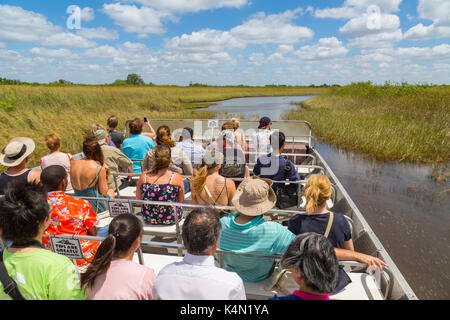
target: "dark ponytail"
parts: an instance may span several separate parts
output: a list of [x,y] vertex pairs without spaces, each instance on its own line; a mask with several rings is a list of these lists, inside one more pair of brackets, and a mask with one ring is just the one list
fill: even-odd
[[120,256],[128,252],[134,243],[143,233],[143,226],[141,221],[135,216],[131,214],[121,214],[113,219],[109,225],[107,237],[102,241],[92,262],[84,273],[81,274],[81,287],[85,289],[90,288],[94,285],[96,277],[107,271],[110,266],[111,262],[114,257]]

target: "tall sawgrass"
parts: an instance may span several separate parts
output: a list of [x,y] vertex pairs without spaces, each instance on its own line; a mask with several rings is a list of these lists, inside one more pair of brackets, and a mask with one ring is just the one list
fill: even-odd
[[387,84],[383,86],[376,86],[369,83],[359,83],[340,88],[334,88],[331,93],[319,96],[302,103],[299,108],[286,114],[285,119],[300,119],[310,121],[314,133],[317,139],[339,146],[344,149],[362,152],[367,155],[380,160],[393,160],[428,163],[450,162],[450,86],[410,85],[397,85]]
[[[36,144],[36,150],[30,157],[29,167],[39,165],[39,158],[48,152],[44,142],[45,135],[56,132],[61,138],[63,144],[62,148],[64,152],[77,153],[81,151],[82,141],[92,125],[98,123],[106,126],[106,119],[113,114],[119,118],[119,130],[123,130],[125,120],[146,116],[150,119],[164,118],[168,119],[173,118],[183,119],[194,118],[210,118],[214,116],[210,111],[196,111],[192,109],[206,107],[213,103],[197,103],[202,102],[223,100],[235,97],[285,95],[302,95],[317,94],[325,91],[320,89],[300,88],[263,88],[241,87],[159,87],[155,86],[135,87],[91,86],[52,86],[0,85],[0,148],[4,147],[12,138],[20,136],[32,138]],[[0,167],[1,172],[5,169]]]

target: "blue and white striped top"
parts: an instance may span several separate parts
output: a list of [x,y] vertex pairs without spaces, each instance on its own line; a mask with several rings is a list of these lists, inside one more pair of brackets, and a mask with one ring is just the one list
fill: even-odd
[[[264,255],[279,255],[283,254],[291,242],[295,235],[278,223],[265,221],[262,215],[254,218],[249,222],[243,225],[235,223],[235,219],[240,213],[221,218],[222,230],[218,247],[224,250],[228,250],[238,253],[252,253]],[[226,270],[235,272],[245,281],[255,282],[260,281],[268,277],[274,263],[274,259],[268,258],[259,258],[230,255],[224,254],[224,265]]]

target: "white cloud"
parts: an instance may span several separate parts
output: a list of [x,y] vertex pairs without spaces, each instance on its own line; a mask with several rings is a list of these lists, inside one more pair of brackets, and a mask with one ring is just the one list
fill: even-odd
[[303,39],[312,39],[314,35],[314,31],[306,27],[299,26],[292,24],[292,20],[293,20],[303,13],[303,9],[297,9],[293,11],[288,10],[280,14],[267,15],[263,12],[254,15],[252,18],[241,25],[230,30],[230,33],[237,38],[252,44],[264,44],[268,43],[287,44],[300,42]]
[[119,35],[117,31],[115,30],[109,30],[103,27],[98,27],[100,28],[82,28],[78,30],[77,35],[81,36],[87,39],[95,39],[114,40],[119,39]]
[[48,57],[59,58],[74,58],[78,56],[70,51],[71,50],[65,49],[51,49],[39,47],[35,47],[31,49],[30,48],[29,52],[35,55]]
[[81,10],[81,20],[85,22],[89,22],[94,20],[95,18],[94,9],[92,8],[86,7],[82,9]]
[[304,46],[294,53],[294,54],[298,56],[303,60],[322,60],[326,59],[328,60],[332,59],[345,57],[349,50],[345,47],[341,41],[334,37],[329,38],[321,38],[316,45],[310,45]]
[[206,29],[198,32],[193,32],[189,35],[184,33],[180,38],[178,36],[168,40],[166,38],[164,46],[166,50],[175,51],[179,50],[192,52],[203,51],[217,52],[222,51],[225,49],[246,48],[246,43],[235,38],[230,32],[216,30]]
[[235,65],[237,62],[229,53],[225,52],[220,52],[211,54],[203,53],[178,53],[174,54],[162,55],[161,58],[172,66],[176,65],[189,66],[205,67],[220,66],[226,66]]
[[408,40],[426,40],[450,37],[450,1],[420,0],[417,9],[419,14],[419,18],[433,21],[432,25],[425,26],[421,23],[411,28],[405,33],[404,38]]
[[149,7],[143,7],[139,8],[134,5],[123,5],[119,3],[113,4],[103,4],[103,12],[113,19],[115,24],[123,27],[125,32],[132,33],[137,33],[139,38],[145,38],[152,34],[162,34],[166,32],[161,19],[171,18],[171,15],[167,13],[161,12]]
[[420,47],[398,48],[396,51],[396,55],[401,58],[414,59],[420,60],[435,61],[446,61],[450,60],[450,44],[442,44],[437,46],[432,47]]
[[79,48],[86,48],[96,45],[83,37],[68,32],[64,32],[61,27],[53,25],[46,17],[41,14],[25,10],[20,7],[5,5],[0,5],[0,40],[8,42],[31,43],[58,47]]
[[395,12],[399,11],[399,6],[402,0],[346,0],[342,7],[334,8],[316,9],[314,15],[318,18],[350,19],[353,18],[358,17],[363,14],[368,13],[368,9],[374,6],[378,7],[380,9],[380,13],[388,13]]
[[190,12],[197,12],[202,10],[206,10],[222,8],[226,7],[229,8],[240,8],[243,6],[248,4],[248,0],[133,0],[136,2],[143,4],[143,5],[166,11],[183,13]]
[[89,49],[84,52],[84,56],[90,58],[113,58],[118,56],[119,55],[119,51],[115,48],[111,46],[107,45],[103,45],[95,48]]

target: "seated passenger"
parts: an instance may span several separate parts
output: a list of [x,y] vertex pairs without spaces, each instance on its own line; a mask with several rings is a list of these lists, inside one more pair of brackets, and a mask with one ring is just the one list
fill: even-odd
[[[286,145],[285,142],[285,135],[279,131],[274,131],[270,137],[270,141],[273,152],[259,157],[254,167],[253,172],[256,175],[262,178],[267,178],[276,181],[288,180],[293,181],[299,181],[300,177],[296,170],[295,165],[291,161],[286,159],[282,154]],[[272,187],[276,193],[279,184],[275,182]]]
[[[255,177],[244,180],[236,192],[232,202],[238,211],[237,215],[230,215],[221,219],[223,231],[219,243],[219,248],[239,253],[253,253],[261,255],[276,255],[284,253],[286,249],[295,235],[278,223],[264,220],[263,214],[273,208],[276,202],[276,195],[271,187],[272,181]],[[225,255],[224,258],[226,270],[237,272],[244,281],[256,282],[265,279],[272,273],[275,261],[273,258],[243,257],[232,255]],[[339,260],[353,260],[370,265],[378,266],[382,271],[382,266],[386,264],[380,259],[350,250],[335,248],[336,254]]]
[[[123,153],[120,149],[113,147],[109,146],[108,143],[111,139],[107,132],[103,130],[97,130],[94,134],[99,144],[103,153],[105,163],[109,168],[111,173],[122,173],[126,172],[133,173],[133,162],[127,157]],[[108,181],[108,188],[116,191],[116,184],[119,190],[121,190],[129,186],[131,181],[131,177],[124,179],[118,176],[111,175],[110,179]],[[116,179],[116,183],[113,181]]]
[[205,151],[201,144],[198,144],[193,141],[193,129],[188,127],[184,128],[180,137],[180,141],[175,144],[178,148],[185,152],[189,158],[191,162],[193,167],[197,167],[201,166],[203,157],[205,153]]
[[[114,191],[108,188],[107,177],[109,174],[109,170],[104,161],[104,156],[102,150],[95,137],[87,137],[83,143],[83,151],[85,158],[78,160],[72,162],[71,171],[70,175],[75,196],[101,198],[114,198]],[[108,209],[106,202],[97,200],[88,200],[97,216],[107,211]]]
[[182,228],[182,232],[183,242],[187,252],[182,261],[170,264],[164,267],[159,273],[153,287],[153,294],[155,299],[170,300],[246,300],[245,290],[242,279],[235,272],[229,272],[215,266],[214,256],[218,243],[221,230],[221,224],[217,216],[211,209],[205,208],[196,208],[187,217]]
[[[215,205],[226,206],[232,206],[232,199],[236,191],[235,183],[230,179],[221,176],[219,173],[223,160],[223,155],[215,150],[207,150],[203,160],[203,167],[199,170],[191,181],[192,204],[199,204]],[[229,213],[222,210],[218,210],[219,215],[226,215]]]
[[[273,208],[276,202],[276,196],[271,186],[272,182],[267,179],[261,179],[256,177],[252,177],[244,180],[238,188],[232,200],[233,204],[239,212],[235,215],[231,215],[221,218],[222,227],[223,229],[219,243],[219,248],[239,253],[253,253],[263,255],[281,255],[286,249],[295,236],[280,224],[275,222],[264,221],[263,214]],[[275,261],[273,258],[258,258],[224,254],[225,269],[236,272],[244,281],[256,282],[265,279],[272,273]]]
[[[296,214],[289,220],[288,229],[296,235],[308,232],[314,232],[323,235],[328,238],[334,247],[343,249],[354,250],[350,227],[343,214],[339,213],[333,213],[327,209],[326,201],[330,199],[332,192],[330,180],[325,175],[317,174],[309,177],[306,183],[305,193],[306,201],[306,214]],[[339,269],[339,280],[335,292],[342,290],[348,284],[352,282],[341,266]]]
[[4,195],[9,183],[15,180],[23,180],[32,183],[39,183],[40,175],[40,171],[33,170],[25,168],[29,155],[35,150],[35,144],[33,140],[25,137],[19,137],[11,140],[5,148],[0,152],[0,164],[6,167],[8,169],[0,174],[0,195]]
[[[91,131],[92,135],[94,135],[96,131],[100,130],[107,131],[105,127],[103,125],[99,124],[95,124],[91,126]],[[108,144],[109,146],[113,147],[117,147],[113,141],[111,139]]]
[[235,137],[236,143],[241,146],[242,150],[246,152],[250,151],[249,150],[248,145],[244,131],[241,129],[240,128],[240,123],[239,119],[235,118],[232,118],[231,121],[233,125],[233,129]]
[[[170,171],[169,167],[171,163],[171,148],[166,144],[162,144],[155,147],[154,158],[152,165],[151,170],[143,172],[137,184],[136,191],[136,200],[142,200],[172,202],[178,202],[180,203],[184,201],[184,187],[183,178],[177,173]],[[175,209],[173,206],[153,205],[144,205],[142,207],[142,213],[144,220],[147,224],[160,225],[170,225],[175,223]],[[180,221],[183,217],[183,212],[181,207],[177,207],[176,212]]]
[[50,154],[43,156],[40,160],[41,169],[43,170],[48,167],[52,165],[59,165],[63,167],[66,171],[68,175],[68,181],[67,190],[71,191],[72,189],[70,178],[70,168],[72,159],[72,155],[70,153],[66,153],[60,152],[61,146],[61,141],[60,137],[56,134],[50,134],[45,137],[46,144],[50,151]]
[[152,291],[152,287],[155,280],[155,274],[153,269],[139,264],[132,261],[135,252],[140,245],[142,239],[143,229],[141,221],[135,216],[131,214],[121,214],[113,219],[109,225],[108,234],[101,244],[94,259],[85,272],[81,274],[81,286],[85,290],[88,300],[150,300],[153,298]]
[[124,137],[122,133],[117,131],[118,122],[118,118],[113,115],[108,118],[107,123],[107,124],[109,128],[109,134],[113,142],[118,149],[121,149],[124,139]]
[[[224,177],[231,178],[245,178],[249,177],[249,170],[245,160],[245,155],[240,147],[236,147],[235,138],[234,134],[232,130],[223,130],[219,135],[216,141],[217,145],[216,149],[210,146],[206,147],[208,151],[213,149],[223,154],[224,156],[224,160],[220,169],[218,173]],[[242,181],[234,181],[237,188]]]
[[268,300],[329,300],[329,295],[336,286],[338,275],[338,261],[332,245],[326,238],[321,235],[312,232],[299,235],[294,238],[281,259],[281,268],[290,270],[295,281],[299,286],[299,290],[294,291],[292,294],[284,297],[275,296]]
[[[45,192],[41,186],[28,184],[25,180],[11,182],[4,198],[0,198],[0,228],[3,240],[13,243],[2,252],[3,260],[9,275],[16,283],[20,293],[26,300],[84,300],[85,296],[81,288],[75,265],[66,257],[45,249],[41,242],[43,233],[51,222],[50,209]],[[12,300],[5,292],[0,281],[0,300]]]
[[[44,231],[44,235],[52,235],[69,234],[85,236],[97,236],[97,231],[96,227],[98,219],[96,215],[88,201],[74,198],[65,194],[67,184],[67,174],[64,167],[57,165],[53,165],[44,169],[41,174],[41,182],[47,194],[47,200],[52,207],[51,214],[51,222],[47,229]],[[80,240],[83,253],[85,260],[76,260],[77,266],[84,266],[92,261],[101,242],[96,241]],[[51,243],[49,237],[43,237],[42,241],[47,248],[52,249]]]
[[222,139],[226,132],[230,132],[233,134],[233,138],[231,138],[231,133],[229,139],[228,137],[229,143],[229,148],[236,149],[240,151],[244,150],[241,144],[237,143],[235,135],[235,129],[234,129],[236,125],[231,121],[228,121],[223,124],[221,128],[221,132],[216,140],[207,146],[206,149],[214,149],[219,152],[223,153],[223,149],[224,147],[222,141]]
[[[192,164],[188,156],[184,151],[177,147],[176,147],[174,142],[172,141],[170,129],[169,127],[164,125],[158,128],[156,134],[156,145],[166,145],[170,147],[171,151],[171,162],[168,169],[181,175],[192,176],[193,174],[193,169]],[[143,164],[143,170],[151,170],[155,157],[155,150],[153,149],[146,154]],[[185,179],[183,180],[185,193],[189,192],[190,188],[188,180]]]
[[262,154],[266,154],[271,152],[270,137],[273,132],[271,128],[272,123],[270,118],[266,117],[262,117],[259,122],[258,131],[252,135],[253,150],[250,150]]
[[[144,122],[140,119],[136,117],[129,125],[130,133],[131,135],[123,141],[122,148],[123,153],[131,160],[143,160],[145,156],[149,150],[155,147],[155,144],[151,138],[143,134],[143,128]],[[141,174],[142,173],[141,162],[139,161],[133,161],[133,172]]]

